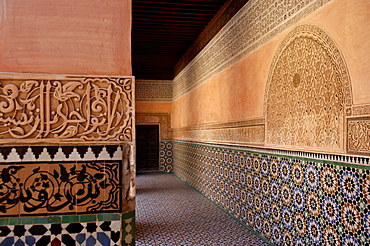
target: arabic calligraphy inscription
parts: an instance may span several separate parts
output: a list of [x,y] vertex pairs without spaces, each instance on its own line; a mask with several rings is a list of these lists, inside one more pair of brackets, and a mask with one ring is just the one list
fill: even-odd
[[0,79],[0,135],[2,140],[9,139],[27,140],[34,139],[43,139],[54,141],[72,141],[76,142],[95,141],[109,141],[113,140],[126,141],[132,141],[132,116],[133,112],[132,99],[132,78],[94,78],[84,77],[82,78],[68,78],[60,80],[46,79],[12,80]]
[[0,170],[0,216],[5,216],[23,214],[46,214],[85,212],[95,212],[120,211],[120,195],[121,190],[119,172],[119,162],[113,163],[88,162],[86,163],[54,163],[11,165],[3,166]]

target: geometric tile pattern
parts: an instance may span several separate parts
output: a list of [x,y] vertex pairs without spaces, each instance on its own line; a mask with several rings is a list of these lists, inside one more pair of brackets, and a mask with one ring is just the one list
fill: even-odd
[[30,246],[35,245],[64,245],[68,246],[75,245],[98,245],[100,246],[121,245],[121,224],[120,220],[115,221],[104,221],[68,223],[56,223],[28,225],[16,225],[0,226],[0,246],[21,245],[23,246],[28,245]]
[[135,246],[135,211],[130,211],[132,212],[128,212],[122,215],[122,244],[125,245],[131,246]]
[[47,161],[49,162],[72,161],[84,161],[107,160],[122,160],[122,149],[120,145],[93,145],[89,146],[32,146],[0,147],[0,163],[5,162],[7,163],[12,162],[43,162]]
[[273,154],[260,151],[255,151],[192,143],[174,142],[174,172],[180,177],[257,233],[271,242],[277,245],[369,245],[370,231],[370,167],[332,161],[313,159],[305,157]]
[[173,174],[146,174],[137,176],[136,217],[136,245],[144,245],[148,246],[159,245],[186,245],[193,246],[216,245],[259,246],[267,245],[266,243],[214,204]]
[[173,146],[172,142],[168,141],[161,141],[160,146],[160,171],[171,172],[172,172],[173,168],[173,152],[172,150]]
[[121,161],[86,161],[82,162],[56,162],[20,163],[11,164],[9,163],[0,163],[0,216],[6,216],[33,215],[86,213],[107,212],[119,212],[121,208]]

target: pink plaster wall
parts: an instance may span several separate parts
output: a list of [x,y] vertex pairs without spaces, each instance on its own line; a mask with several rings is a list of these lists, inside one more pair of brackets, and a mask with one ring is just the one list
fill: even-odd
[[165,102],[145,101],[136,101],[135,103],[136,109],[136,113],[171,113],[172,111],[172,103],[170,102]]
[[94,74],[131,75],[131,0],[111,0],[107,1],[93,0],[26,0],[0,0],[0,72],[31,72],[77,74]]
[[209,80],[198,87],[186,95],[181,97],[173,103],[173,127],[177,128],[205,123],[235,121],[251,118],[260,117],[263,115],[263,108],[265,85],[268,76],[269,68],[269,64],[265,61],[271,61],[275,50],[279,44],[277,41],[270,43],[258,51],[253,53]]
[[264,100],[265,88],[271,64],[277,49],[285,37],[296,25],[311,24],[321,27],[330,35],[343,55],[349,71],[352,87],[353,100],[354,104],[370,104],[370,98],[370,45],[370,0],[335,0],[303,19],[257,50],[185,95],[173,102],[173,118],[172,123],[174,128],[216,122],[225,122],[262,117],[264,112]]

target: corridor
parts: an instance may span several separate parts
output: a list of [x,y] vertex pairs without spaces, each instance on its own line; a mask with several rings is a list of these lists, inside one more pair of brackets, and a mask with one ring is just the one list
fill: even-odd
[[172,174],[146,174],[137,176],[136,219],[136,245],[160,246],[207,245],[236,245],[240,246],[259,245],[268,245],[239,223],[199,193],[178,178]]

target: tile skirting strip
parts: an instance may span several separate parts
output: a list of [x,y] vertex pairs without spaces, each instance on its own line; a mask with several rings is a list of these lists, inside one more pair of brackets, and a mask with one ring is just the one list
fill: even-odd
[[135,245],[135,211],[131,211],[123,214],[117,213],[112,213],[88,215],[49,216],[41,217],[28,217],[6,218],[0,219],[0,245],[61,245],[62,242],[65,245],[111,245],[115,246],[122,245]]

